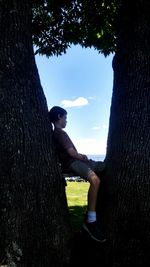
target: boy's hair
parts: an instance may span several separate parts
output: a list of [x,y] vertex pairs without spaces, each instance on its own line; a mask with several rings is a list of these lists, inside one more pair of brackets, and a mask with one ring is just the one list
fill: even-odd
[[58,121],[59,119],[59,114],[60,116],[61,117],[67,114],[67,111],[64,109],[58,106],[54,106],[54,107],[50,109],[49,114],[49,118],[52,123],[54,123]]

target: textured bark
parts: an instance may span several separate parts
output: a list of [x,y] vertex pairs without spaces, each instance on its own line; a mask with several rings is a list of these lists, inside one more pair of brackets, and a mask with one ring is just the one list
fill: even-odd
[[5,259],[8,266],[22,266],[26,267],[37,266],[61,266],[68,261],[68,244],[70,237],[70,228],[68,222],[68,215],[64,184],[58,165],[57,157],[53,146],[52,137],[52,130],[48,120],[48,113],[46,100],[41,86],[35,62],[33,51],[31,33],[31,12],[30,1],[10,0],[12,1],[4,0],[0,2],[0,111],[0,217],[0,253]]
[[150,4],[148,0],[142,1],[138,0],[134,2],[125,0],[122,4],[118,21],[118,39],[117,52],[113,60],[114,78],[113,94],[112,99],[109,134],[106,160],[107,164],[106,178],[107,190],[107,205],[105,221],[107,228],[108,240],[109,240],[107,249],[108,257],[108,261],[107,266],[115,266],[120,267],[127,266],[148,266],[150,261],[149,249],[150,249],[150,159],[150,66],[150,21],[149,16]]

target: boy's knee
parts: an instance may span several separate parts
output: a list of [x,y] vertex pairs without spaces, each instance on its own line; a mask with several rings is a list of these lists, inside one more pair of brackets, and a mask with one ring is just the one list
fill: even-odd
[[95,186],[99,186],[100,184],[100,180],[98,176],[93,172],[92,172],[89,177],[89,181],[91,185]]

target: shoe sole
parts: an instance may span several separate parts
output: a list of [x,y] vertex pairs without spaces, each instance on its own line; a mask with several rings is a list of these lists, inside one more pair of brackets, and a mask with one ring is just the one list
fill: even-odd
[[85,231],[89,234],[92,239],[98,242],[103,242],[101,243],[106,242],[106,239],[102,239],[100,240],[93,236],[89,230],[86,226],[87,225],[83,224],[83,227]]

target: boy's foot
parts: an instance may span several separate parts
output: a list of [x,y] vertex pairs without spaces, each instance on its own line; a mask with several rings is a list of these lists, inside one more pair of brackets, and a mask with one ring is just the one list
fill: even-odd
[[106,239],[103,233],[99,227],[96,221],[91,223],[86,222],[83,224],[83,228],[90,236],[93,240],[100,242],[105,242],[106,240]]

